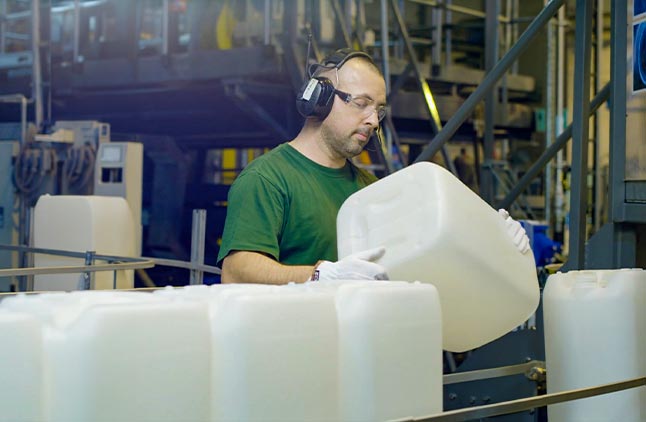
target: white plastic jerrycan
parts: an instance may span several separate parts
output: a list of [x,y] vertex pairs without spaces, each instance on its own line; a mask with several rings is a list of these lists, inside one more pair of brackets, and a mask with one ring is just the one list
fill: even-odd
[[44,420],[51,422],[167,421],[192,420],[206,421],[209,417],[209,361],[210,353],[207,308],[197,303],[172,302],[146,293],[84,291],[71,293],[55,293],[7,298],[2,303],[2,308],[32,315],[38,319],[42,328],[43,358]]
[[337,391],[338,379],[338,360],[336,314],[333,301],[325,294],[305,290],[299,291],[283,287],[256,286],[244,285],[243,288],[213,287],[223,293],[211,295],[210,304],[211,333],[213,354],[212,367],[212,421],[309,421],[339,420],[339,408]]
[[42,337],[40,324],[37,319],[30,315],[0,309],[0,385],[2,389],[0,396],[0,422],[19,422],[40,421],[44,419],[43,406],[43,374]]
[[459,352],[479,347],[503,335],[522,323],[537,309],[540,296],[533,255],[529,252],[521,254],[505,230],[505,221],[498,213],[448,171],[434,163],[422,162],[410,166],[380,180],[350,196],[343,204],[337,217],[338,253],[340,258],[373,247],[386,246],[386,253],[378,262],[386,267],[390,279],[433,283],[439,292],[442,311],[444,349]]
[[[596,386],[646,376],[646,271],[639,269],[622,269],[620,270],[574,271],[550,275],[543,293],[547,376],[547,388],[550,393]],[[548,406],[549,422],[570,422],[607,421],[640,422],[646,420],[646,386],[609,394]]]
[[[134,256],[136,243],[135,225],[131,211],[125,199],[120,197],[95,196],[42,195],[36,204],[34,212],[34,247],[80,252],[93,251],[101,255]],[[35,291],[78,290],[80,286],[81,273],[74,274],[41,274],[34,277]],[[108,271],[96,272],[94,276],[94,289],[132,288],[134,281],[134,270],[122,270],[115,273]],[[84,264],[84,258],[71,258],[52,255],[36,254],[33,263],[38,267],[61,266],[80,266]],[[104,265],[106,261],[96,261]]]

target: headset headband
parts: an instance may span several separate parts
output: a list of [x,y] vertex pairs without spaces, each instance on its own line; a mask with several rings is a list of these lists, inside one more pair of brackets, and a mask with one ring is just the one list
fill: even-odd
[[362,57],[374,63],[372,57],[363,51],[359,51],[348,48],[340,49],[333,52],[324,58],[321,63],[311,65],[309,69],[309,76],[311,77],[317,69],[321,68],[334,69],[334,68],[339,69],[349,60],[356,57]]

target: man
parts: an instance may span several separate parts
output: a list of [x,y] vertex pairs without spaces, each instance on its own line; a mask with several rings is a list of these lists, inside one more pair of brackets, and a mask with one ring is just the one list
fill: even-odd
[[243,282],[278,284],[311,280],[352,279],[387,279],[385,269],[375,262],[386,252],[384,248],[365,251],[337,261],[336,215],[341,205],[351,194],[375,181],[375,176],[353,165],[349,159],[361,153],[386,113],[386,88],[382,73],[366,53],[346,49],[335,52],[316,67],[313,77],[305,84],[297,97],[297,108],[306,118],[305,124],[296,138],[279,146],[255,160],[238,176],[229,193],[227,217],[218,262],[222,262],[222,283]]
[[475,177],[475,171],[473,161],[467,152],[466,148],[462,147],[459,155],[455,157],[454,162],[454,166],[456,170],[458,178],[466,185],[475,192],[478,193],[478,188]]

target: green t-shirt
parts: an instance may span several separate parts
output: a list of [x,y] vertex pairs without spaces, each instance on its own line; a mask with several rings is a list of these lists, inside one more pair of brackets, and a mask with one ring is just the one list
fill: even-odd
[[321,259],[337,261],[336,216],[341,205],[351,194],[377,180],[374,175],[353,165],[349,161],[342,169],[334,169],[322,166],[307,158],[288,144],[284,143],[251,162],[234,182],[229,192],[227,214],[221,246],[218,258],[218,265],[232,251],[240,250],[262,252],[284,264],[297,265],[312,265]]

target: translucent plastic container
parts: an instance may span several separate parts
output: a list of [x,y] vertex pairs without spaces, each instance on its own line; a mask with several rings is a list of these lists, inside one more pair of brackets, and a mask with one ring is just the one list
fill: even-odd
[[30,422],[43,420],[43,392],[42,337],[38,320],[29,315],[15,313],[0,309],[0,385],[2,389],[0,396],[0,422]]
[[45,420],[54,422],[121,421],[203,421],[209,419],[209,389],[210,359],[209,328],[206,307],[198,303],[170,301],[144,293],[91,292],[58,293],[4,299],[2,308],[32,314],[40,320],[43,330],[45,409]]
[[[548,393],[595,386],[646,376],[646,271],[638,269],[576,271],[555,274],[549,277],[543,294],[544,308],[547,384]],[[646,387],[642,387],[571,402],[548,406],[548,417],[550,422],[590,422],[601,421],[641,422],[646,420]]]
[[387,268],[390,279],[432,283],[438,290],[442,308],[444,350],[459,352],[479,347],[503,335],[522,323],[536,310],[540,298],[533,253],[521,254],[506,233],[504,221],[498,213],[449,172],[434,163],[422,162],[410,166],[380,180],[350,196],[343,204],[337,216],[338,251],[340,258],[359,251],[383,245],[388,249],[379,262]]
[[262,289],[227,289],[215,299],[211,309],[211,323],[214,354],[212,378],[213,382],[212,408],[214,421],[303,421],[338,420],[337,370],[338,366],[337,331],[334,304],[326,295],[309,292],[302,292],[276,287],[269,291]]
[[[128,205],[124,198],[103,196],[82,196],[44,195],[39,198],[34,210],[34,246],[38,248],[56,249],[79,252],[94,251],[98,254],[125,256],[134,256],[136,243],[135,230],[132,214]],[[36,275],[34,279],[35,291],[62,290],[68,291],[79,289],[81,273],[76,274],[58,274]],[[116,281],[113,272],[96,272],[94,285],[95,289],[107,289],[118,288],[133,288],[134,274],[132,270],[117,271]],[[84,259],[70,258],[51,255],[36,254],[34,260],[35,266],[77,266],[84,265]],[[97,264],[105,264],[105,261],[96,261]]]
[[436,289],[432,285],[416,283],[376,282],[342,286],[338,289],[336,301],[339,329],[339,361],[341,421],[383,421],[426,416],[442,411],[442,329],[440,305]]
[[336,305],[339,335],[339,381],[340,421],[375,421],[401,419],[423,416],[442,411],[442,346],[440,305],[436,289],[428,284],[388,281],[339,281],[302,283],[286,286],[295,290],[323,293]]

